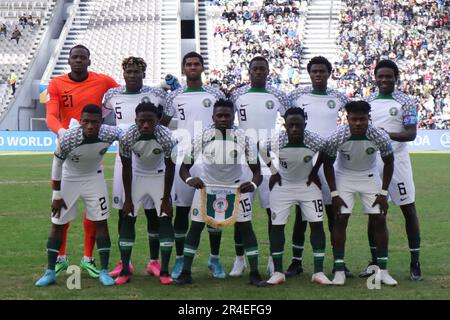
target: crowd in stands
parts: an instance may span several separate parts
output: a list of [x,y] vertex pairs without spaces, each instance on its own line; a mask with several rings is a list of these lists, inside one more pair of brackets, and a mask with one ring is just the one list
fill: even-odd
[[220,0],[210,0],[210,5],[223,7],[222,15],[215,24],[214,35],[215,43],[222,43],[225,64],[210,70],[209,79],[211,83],[218,83],[222,90],[226,93],[248,81],[248,64],[255,55],[263,55],[268,59],[271,67],[270,83],[280,88],[299,84],[299,63],[302,50],[302,34],[305,23],[308,0],[255,0],[251,1],[233,0],[228,1]]
[[430,129],[450,129],[450,99],[449,70],[450,54],[449,27],[448,17],[449,13],[449,1],[437,0],[382,0],[366,2],[355,0],[345,0],[346,8],[341,14],[339,34],[337,40],[339,56],[335,65],[335,71],[333,75],[337,82],[337,87],[342,89],[351,97],[359,97],[368,95],[374,87],[372,81],[373,70],[377,61],[386,58],[396,61],[400,69],[400,90],[414,97],[418,104],[419,128]]
[[[450,1],[440,0],[376,0],[372,1],[342,0],[345,6],[341,16],[337,41],[338,49],[338,57],[334,66],[332,80],[337,88],[344,91],[350,97],[361,97],[369,95],[374,88],[373,79],[373,69],[378,60],[388,58],[396,61],[400,68],[400,84],[399,89],[416,98],[418,105],[419,128],[430,129],[450,129],[450,107],[449,62],[450,58],[449,19]],[[222,40],[225,60],[230,62],[221,68],[210,69],[209,80],[213,83],[218,83],[223,91],[228,92],[248,81],[248,62],[256,55],[263,55],[269,59],[271,68],[270,83],[288,91],[299,85],[299,63],[302,52],[302,33],[309,1],[277,0],[245,1],[239,0],[210,0],[210,5],[224,7],[224,12],[215,27],[215,39]]]

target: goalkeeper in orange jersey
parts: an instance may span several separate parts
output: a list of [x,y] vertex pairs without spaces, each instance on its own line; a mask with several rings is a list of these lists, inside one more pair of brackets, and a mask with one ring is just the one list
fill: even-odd
[[[88,71],[91,62],[89,49],[81,45],[77,45],[70,49],[68,62],[71,70],[70,73],[57,77],[51,80],[48,87],[49,99],[46,106],[46,119],[48,128],[60,137],[66,130],[73,119],[79,122],[84,105],[89,104],[102,105],[102,101],[104,94],[111,88],[119,86],[111,77],[101,74]],[[85,212],[84,217],[85,243],[84,250],[84,256],[79,267],[88,272],[91,277],[95,278],[99,278],[99,272],[96,267],[92,255],[95,243],[95,227],[93,222],[88,220]],[[69,264],[66,255],[66,248],[67,232],[69,225],[68,223],[64,229],[62,242],[58,256],[55,270],[57,275],[68,268]],[[103,169],[99,167],[99,172]]]

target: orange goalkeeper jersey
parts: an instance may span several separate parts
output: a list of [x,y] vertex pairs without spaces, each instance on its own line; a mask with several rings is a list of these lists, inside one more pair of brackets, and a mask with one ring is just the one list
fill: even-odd
[[48,128],[57,134],[60,128],[68,128],[71,117],[80,122],[82,109],[88,104],[95,104],[101,107],[104,94],[111,88],[119,86],[114,79],[105,75],[88,71],[88,77],[85,81],[78,82],[71,80],[67,74],[57,77],[51,80],[48,87],[49,100],[46,105],[46,119]]

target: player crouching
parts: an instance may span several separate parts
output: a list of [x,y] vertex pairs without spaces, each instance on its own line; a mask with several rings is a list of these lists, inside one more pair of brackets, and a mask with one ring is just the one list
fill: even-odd
[[159,274],[161,284],[171,284],[172,280],[169,275],[168,267],[174,240],[174,233],[171,220],[172,214],[172,206],[170,194],[172,188],[175,170],[175,165],[172,159],[172,154],[176,155],[174,149],[176,144],[169,129],[160,125],[157,106],[150,102],[142,102],[135,109],[136,115],[135,124],[130,127],[120,142],[120,154],[123,167],[122,172],[123,183],[125,194],[125,199],[122,211],[122,221],[119,232],[119,247],[121,255],[122,269],[115,281],[117,285],[129,282],[131,277],[130,262],[131,254],[135,239],[135,224],[138,211],[141,205],[149,199],[153,202],[157,211],[160,238],[161,258],[161,270]]
[[81,126],[69,129],[60,137],[58,146],[54,154],[52,169],[53,195],[52,200],[52,225],[47,244],[48,260],[48,268],[44,275],[34,284],[39,287],[47,286],[56,282],[55,266],[59,249],[62,242],[64,226],[76,217],[78,198],[83,199],[86,209],[88,219],[94,222],[96,230],[96,241],[101,262],[101,270],[99,274],[99,281],[106,286],[114,285],[114,281],[108,274],[108,268],[110,249],[111,244],[108,230],[107,219],[109,215],[108,196],[107,187],[101,167],[101,163],[104,155],[112,143],[120,138],[122,131],[118,128],[105,125],[101,125],[102,119],[102,112],[99,106],[90,104],[84,107],[81,117]]
[[[392,278],[387,271],[388,249],[388,232],[386,222],[386,217],[388,208],[387,197],[387,190],[393,175],[394,165],[394,158],[393,151],[389,136],[383,129],[377,128],[369,124],[370,105],[364,101],[353,101],[346,104],[348,125],[341,126],[328,137],[326,155],[324,159],[324,172],[331,191],[332,205],[335,211],[335,224],[333,230],[333,248],[335,275],[333,281],[333,285],[344,285],[346,278],[344,267],[344,259],[347,223],[354,206],[356,192],[360,194],[364,212],[368,214],[370,223],[375,227],[375,238],[377,261],[379,269],[376,275],[381,283],[392,286],[397,285],[397,281]],[[378,149],[384,164],[382,182],[379,176],[376,162]],[[332,165],[337,157],[336,172]]]

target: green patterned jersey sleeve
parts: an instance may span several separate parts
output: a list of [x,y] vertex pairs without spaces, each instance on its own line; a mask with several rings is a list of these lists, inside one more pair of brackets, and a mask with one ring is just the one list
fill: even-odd
[[393,153],[392,145],[391,142],[390,138],[388,134],[385,130],[369,125],[369,127],[366,134],[367,138],[375,144],[380,151],[380,153],[381,157],[385,157]]

